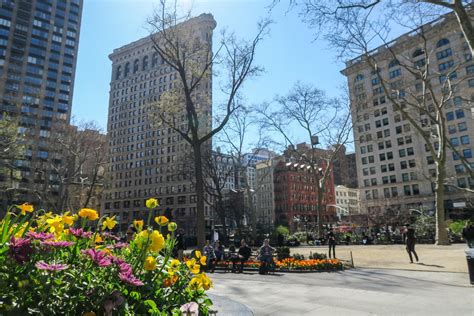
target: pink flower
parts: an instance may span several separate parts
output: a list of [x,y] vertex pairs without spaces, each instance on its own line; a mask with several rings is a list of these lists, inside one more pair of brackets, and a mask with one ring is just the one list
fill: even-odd
[[112,240],[119,241],[120,239],[119,237],[109,232],[102,232],[102,235],[107,238]]
[[102,267],[106,267],[112,265],[112,259],[106,252],[94,249],[88,249],[86,250],[81,250],[81,253],[90,257],[98,266]]
[[69,231],[72,235],[78,238],[89,238],[91,237],[93,233],[89,231],[85,231],[81,228],[76,228],[78,229],[72,228],[70,228]]
[[36,268],[41,269],[39,270],[55,271],[59,271],[64,270],[68,268],[68,265],[64,264],[48,264],[43,261],[40,261],[35,264]]
[[25,262],[28,261],[30,256],[33,251],[33,249],[31,246],[31,240],[27,238],[15,238],[14,236],[10,239],[9,248],[9,256],[16,260],[20,264]]
[[199,311],[199,305],[195,302],[189,302],[185,304],[184,304],[180,307],[180,311],[185,315],[198,315]]
[[121,280],[125,283],[135,286],[140,286],[144,285],[144,283],[133,275],[133,274],[125,272],[120,272],[119,275],[120,280]]
[[68,247],[74,245],[74,242],[62,241],[42,241],[41,244],[41,246],[59,247]]
[[54,234],[53,233],[49,233],[41,232],[39,233],[35,232],[31,232],[31,231],[26,234],[26,236],[31,238],[43,241],[54,238]]

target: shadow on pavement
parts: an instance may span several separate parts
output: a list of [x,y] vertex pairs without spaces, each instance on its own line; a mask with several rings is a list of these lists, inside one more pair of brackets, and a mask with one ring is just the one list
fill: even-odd
[[444,266],[432,264],[419,263],[415,263],[418,265],[432,267],[441,268],[445,268]]

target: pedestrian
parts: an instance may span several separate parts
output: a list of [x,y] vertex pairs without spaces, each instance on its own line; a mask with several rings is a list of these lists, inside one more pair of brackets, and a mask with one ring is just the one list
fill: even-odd
[[327,257],[331,258],[331,249],[332,251],[332,256],[335,260],[336,256],[335,251],[336,244],[336,240],[335,235],[332,228],[330,228],[329,233],[328,231],[327,237],[329,248],[329,256]]
[[214,248],[210,245],[210,241],[206,239],[206,243],[203,249],[203,253],[205,257],[206,255],[206,269],[211,272],[209,273],[214,273],[215,267],[215,262],[216,256],[214,250]]
[[174,252],[174,254],[173,254],[175,258],[177,257],[181,262],[183,259],[184,250],[186,249],[185,244],[184,234],[184,230],[182,228],[180,229],[179,229],[175,237],[176,238],[176,242],[173,250]]
[[406,249],[409,255],[410,261],[410,263],[413,263],[412,253],[413,253],[417,262],[419,261],[418,255],[417,254],[415,250],[416,237],[415,234],[415,229],[409,226],[411,225],[407,224],[406,227],[406,234],[405,238],[406,242]]
[[269,270],[269,268],[273,263],[273,254],[276,250],[276,249],[270,246],[269,243],[269,238],[265,239],[263,245],[260,247],[259,252],[259,259],[261,262],[260,268],[259,270],[259,274],[267,274]]
[[251,250],[248,246],[244,238],[241,241],[241,245],[238,251],[238,261],[240,261],[240,267],[238,272],[243,273],[244,262],[245,263],[250,258],[251,254]]

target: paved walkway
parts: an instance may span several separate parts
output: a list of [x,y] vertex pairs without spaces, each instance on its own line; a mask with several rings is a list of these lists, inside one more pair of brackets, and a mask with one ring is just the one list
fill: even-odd
[[[337,257],[345,260],[350,260],[350,252],[352,251],[355,267],[364,268],[381,268],[386,269],[409,270],[445,272],[460,272],[467,273],[467,264],[464,250],[467,249],[466,244],[455,244],[448,246],[440,246],[420,244],[416,246],[416,251],[420,258],[419,264],[410,264],[408,255],[404,245],[371,245],[367,246],[359,245],[341,245],[336,247],[336,253]],[[299,247],[291,248],[291,254],[297,253],[303,254],[307,257],[310,252],[328,253],[327,245],[318,247]]]
[[256,273],[237,274],[216,272],[210,275],[214,282],[214,287],[210,292],[228,297],[249,307],[257,315],[404,315],[474,315],[474,288],[468,283],[468,275],[464,273],[428,272],[396,270],[364,269],[347,270],[340,272],[302,274],[292,273],[263,276]]

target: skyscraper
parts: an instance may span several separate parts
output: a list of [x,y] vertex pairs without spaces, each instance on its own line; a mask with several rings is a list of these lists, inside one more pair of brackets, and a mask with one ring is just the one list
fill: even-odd
[[[110,89],[108,128],[109,162],[108,171],[110,175],[110,181],[106,189],[102,213],[118,216],[122,231],[135,219],[142,218],[146,210],[145,202],[148,197],[155,197],[159,199],[160,209],[186,231],[186,235],[196,235],[196,197],[191,163],[184,158],[191,156],[191,146],[176,132],[164,125],[155,126],[148,116],[150,110],[164,92],[172,89],[179,78],[177,72],[162,60],[153,47],[153,39],[149,36],[114,50],[109,57],[112,61],[112,75]],[[198,40],[212,43],[212,33],[216,23],[211,14],[203,14],[176,26],[190,31]],[[212,86],[209,81],[202,92],[209,98],[200,106],[201,112],[212,113],[210,99]],[[211,227],[211,208],[206,206],[205,214],[207,226]],[[202,118],[208,120],[210,116]]]
[[60,125],[69,124],[70,118],[83,1],[79,0],[3,0],[0,7],[0,115],[6,114],[11,117],[17,118],[19,122],[19,131],[25,135],[25,157],[14,162],[15,169],[19,174],[15,181],[11,181],[6,174],[0,175],[0,184],[8,183],[9,190],[2,190],[1,200],[6,201],[28,201],[44,207],[50,206],[53,198],[59,196],[61,181],[54,167],[62,164],[60,153],[57,153],[51,145],[50,139],[55,128]]
[[[390,99],[395,99],[407,109],[426,135],[430,137],[433,147],[437,150],[439,146],[439,136],[447,138],[455,152],[448,145],[445,167],[446,176],[444,205],[447,212],[452,213],[457,209],[464,212],[473,211],[474,195],[469,189],[474,189],[474,179],[468,175],[474,166],[473,154],[474,134],[473,106],[474,94],[474,63],[467,43],[453,12],[408,34],[403,35],[387,44],[372,51],[370,55],[377,63],[377,70],[373,69],[363,56],[347,62],[343,73],[347,78],[351,96],[352,119],[356,151],[357,174],[359,183],[362,211],[377,214],[391,209],[396,211],[433,210],[436,172],[436,164],[424,138],[408,119],[401,113]],[[413,74],[427,66],[431,91],[423,91],[427,81]],[[446,126],[445,130],[434,124],[435,103],[439,108]],[[413,104],[419,105],[416,112]],[[381,85],[386,82],[386,89]]]

